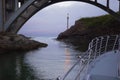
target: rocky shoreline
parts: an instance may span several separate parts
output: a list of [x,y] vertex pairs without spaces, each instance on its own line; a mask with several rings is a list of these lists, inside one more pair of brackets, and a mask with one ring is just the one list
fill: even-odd
[[109,35],[113,35],[120,34],[120,22],[115,19],[110,15],[103,15],[101,16],[89,18],[84,18],[80,19],[75,22],[75,25],[71,26],[70,28],[63,32],[58,35],[57,40],[59,40],[71,45],[72,45],[76,48],[74,49],[77,49],[84,52],[85,51],[87,50],[89,42],[94,38],[100,36]]
[[30,38],[20,34],[5,33],[0,33],[0,53],[10,52],[11,50],[11,52],[14,51],[28,51],[40,48],[41,47],[45,47],[48,45],[44,43],[43,43],[33,40],[30,39]]

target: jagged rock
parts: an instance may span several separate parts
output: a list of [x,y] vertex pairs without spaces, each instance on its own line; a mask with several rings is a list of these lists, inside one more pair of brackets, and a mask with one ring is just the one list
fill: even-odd
[[27,51],[39,48],[40,47],[46,47],[47,45],[47,44],[39,42],[32,40],[30,38],[23,36],[25,35],[20,35],[9,33],[0,33],[0,50],[3,54],[3,52],[14,51]]

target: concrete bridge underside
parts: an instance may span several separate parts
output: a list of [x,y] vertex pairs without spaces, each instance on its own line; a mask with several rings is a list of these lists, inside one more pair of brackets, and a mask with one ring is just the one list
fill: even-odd
[[[35,13],[44,8],[45,8],[45,7],[58,2],[67,1],[78,1],[88,3],[100,8],[112,15],[119,21],[120,21],[120,16],[118,12],[117,14],[114,10],[110,9],[110,3],[109,5],[110,1],[108,0],[104,0],[106,1],[106,5],[104,5],[100,3],[96,0],[0,0],[0,14],[3,14],[1,15],[0,16],[0,30],[3,31],[8,32],[17,33],[27,20],[29,20],[29,18],[31,18]],[[118,0],[117,1],[120,3]]]

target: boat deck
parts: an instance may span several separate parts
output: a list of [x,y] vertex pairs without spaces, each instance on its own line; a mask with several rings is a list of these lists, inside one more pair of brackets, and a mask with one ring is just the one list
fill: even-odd
[[120,71],[120,55],[119,51],[109,51],[111,52],[107,52],[104,54],[95,59],[94,61],[90,63],[88,70],[87,77],[88,79],[86,80],[120,80],[120,78],[118,78]]
[[89,44],[88,50],[82,55],[81,54],[79,59],[69,70],[62,78],[61,80],[120,80],[120,35],[113,35],[109,36],[110,35],[106,36],[102,36],[94,38]]

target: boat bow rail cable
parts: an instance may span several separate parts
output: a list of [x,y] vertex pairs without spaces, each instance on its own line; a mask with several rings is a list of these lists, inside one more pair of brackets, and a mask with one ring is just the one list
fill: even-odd
[[[87,75],[89,64],[91,64],[95,59],[103,54],[104,54],[110,51],[114,51],[118,50],[120,53],[120,45],[119,47],[120,43],[120,35],[109,35],[105,36],[102,36],[94,38],[89,44],[88,50],[81,55],[80,56],[78,60],[68,71],[62,78],[61,76],[59,80],[84,80],[84,77]],[[118,74],[120,77],[120,64],[118,70]]]

